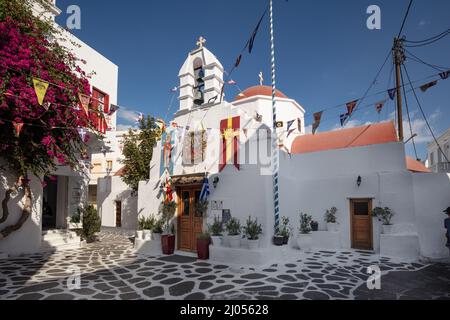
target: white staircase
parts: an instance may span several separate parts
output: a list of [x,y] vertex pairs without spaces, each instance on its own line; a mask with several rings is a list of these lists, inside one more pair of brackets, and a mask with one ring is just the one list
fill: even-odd
[[81,248],[81,240],[79,236],[75,232],[68,230],[46,230],[48,231],[43,231],[42,236],[42,245],[41,247],[43,252],[50,251],[59,251],[75,249]]

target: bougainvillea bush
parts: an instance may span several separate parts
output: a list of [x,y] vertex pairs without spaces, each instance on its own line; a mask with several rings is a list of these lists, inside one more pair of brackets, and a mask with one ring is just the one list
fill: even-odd
[[[80,156],[86,151],[86,146],[79,133],[78,128],[92,127],[83,109],[79,107],[79,94],[91,95],[88,77],[78,66],[80,62],[71,52],[56,41],[63,35],[52,22],[37,18],[31,14],[31,0],[0,0],[0,155],[1,171],[17,176],[17,182],[7,193],[2,205],[3,213],[0,217],[0,238],[7,236],[21,226],[31,213],[31,194],[28,184],[28,174],[31,173],[40,179],[55,169],[56,165],[68,165],[74,169],[78,168]],[[20,186],[24,187],[26,199],[23,216],[17,225],[5,228],[1,224],[6,221],[8,214],[7,202],[11,194],[16,191]],[[33,78],[38,78],[50,83],[42,106],[40,106],[33,85]],[[45,0],[37,0],[45,6]]]

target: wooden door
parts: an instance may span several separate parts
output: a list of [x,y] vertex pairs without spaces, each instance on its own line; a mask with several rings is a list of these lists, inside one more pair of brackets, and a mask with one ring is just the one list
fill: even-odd
[[352,248],[356,249],[369,250],[373,250],[373,232],[371,211],[372,211],[372,199],[354,199],[350,201],[351,221],[351,230]]
[[117,201],[115,202],[116,206],[115,210],[116,214],[116,227],[118,227],[118,228],[122,227],[122,203],[121,201]]
[[200,187],[192,187],[188,188],[181,188],[178,192],[179,197],[178,218],[178,246],[179,250],[194,252],[197,252],[196,243],[197,236],[202,233],[203,225],[203,217],[195,212],[195,203],[199,201],[200,194],[201,190]]

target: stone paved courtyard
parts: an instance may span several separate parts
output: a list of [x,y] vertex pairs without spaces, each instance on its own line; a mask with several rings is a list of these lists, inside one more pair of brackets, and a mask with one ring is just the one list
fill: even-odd
[[[184,299],[188,300],[215,299],[243,300],[248,299],[411,299],[450,299],[450,265],[446,264],[401,263],[362,252],[338,252],[324,251],[308,253],[300,253],[291,261],[261,268],[243,268],[197,261],[193,258],[181,256],[161,257],[145,257],[134,254],[131,240],[117,233],[107,232],[101,234],[100,241],[84,248],[65,252],[30,255],[6,260],[0,260],[0,299],[7,299],[158,299]],[[368,278],[367,267],[375,264],[379,265],[383,273],[381,290],[371,291],[367,289],[366,282]],[[68,272],[73,265],[81,270],[81,289],[69,290],[67,286]]]

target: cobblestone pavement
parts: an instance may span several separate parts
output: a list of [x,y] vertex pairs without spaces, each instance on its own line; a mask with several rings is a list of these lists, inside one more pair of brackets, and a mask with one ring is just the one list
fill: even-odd
[[[184,299],[188,300],[217,299],[241,300],[250,299],[429,299],[450,299],[450,266],[442,264],[401,263],[362,252],[340,252],[322,251],[305,254],[299,252],[299,256],[291,262],[281,263],[263,268],[243,268],[197,261],[193,258],[181,256],[159,257],[146,257],[135,255],[131,241],[128,238],[113,232],[103,232],[98,242],[81,249],[55,253],[29,255],[0,261],[0,299],[51,299],[100,299]],[[383,273],[382,280],[382,290],[369,291],[365,285],[368,278],[367,267],[375,264],[379,265]],[[81,289],[69,290],[67,282],[75,265],[81,272]]]

